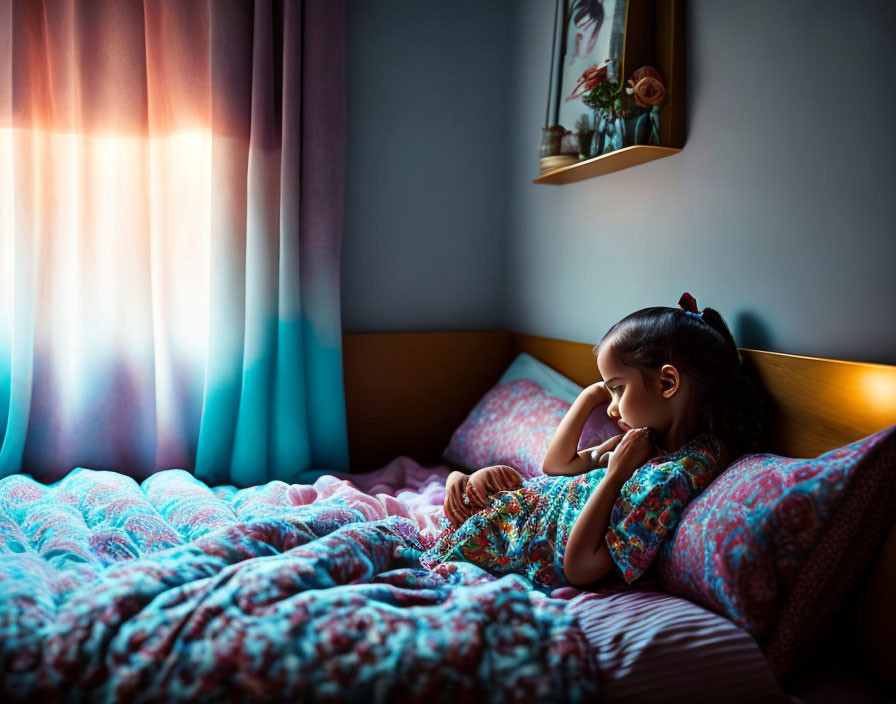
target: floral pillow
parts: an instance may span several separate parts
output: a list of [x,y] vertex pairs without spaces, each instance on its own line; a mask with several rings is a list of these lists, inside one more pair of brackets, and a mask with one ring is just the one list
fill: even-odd
[[[550,441],[560,422],[583,387],[526,353],[521,353],[505,372],[494,387],[488,391],[453,434],[444,456],[446,461],[472,470],[496,464],[506,464],[516,468],[525,478],[542,475],[541,466]],[[608,404],[600,404],[589,416],[579,442],[579,449],[597,445],[620,431],[606,414]]]
[[657,561],[657,577],[662,588],[720,612],[754,636],[779,676],[787,674],[807,653],[811,644],[834,614],[863,571],[875,557],[893,523],[893,506],[896,501],[896,425],[813,459],[788,458],[770,454],[743,455],[714,480],[706,490],[685,509],[677,530]]

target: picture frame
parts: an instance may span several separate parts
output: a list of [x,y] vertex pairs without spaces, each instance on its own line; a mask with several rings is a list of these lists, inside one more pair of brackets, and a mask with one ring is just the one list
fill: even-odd
[[[548,122],[574,132],[582,120],[591,121],[593,113],[576,94],[581,91],[581,78],[584,72],[591,67],[613,61],[623,65],[628,5],[631,0],[558,0],[555,15],[554,55],[552,62],[551,88],[549,94]],[[551,119],[551,101],[553,105],[553,119]]]

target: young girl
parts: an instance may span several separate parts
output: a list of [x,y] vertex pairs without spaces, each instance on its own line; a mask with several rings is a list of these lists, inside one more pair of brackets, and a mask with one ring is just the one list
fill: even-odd
[[[698,312],[694,298],[685,292],[677,308],[653,307],[635,312],[614,325],[594,348],[601,380],[583,390],[564,417],[550,443],[542,466],[545,476],[524,480],[513,468],[501,465],[482,469],[469,476],[456,471],[449,476],[446,488],[444,531],[420,559],[425,568],[453,558],[467,560],[495,573],[525,573],[542,592],[565,585],[588,586],[606,577],[631,583],[648,569],[666,539],[673,534],[682,510],[727,464],[729,458],[756,449],[764,430],[762,396],[744,371],[733,337],[719,313],[710,307]],[[609,401],[608,412],[623,432],[595,448],[577,451],[577,443],[587,418],[596,405]]]

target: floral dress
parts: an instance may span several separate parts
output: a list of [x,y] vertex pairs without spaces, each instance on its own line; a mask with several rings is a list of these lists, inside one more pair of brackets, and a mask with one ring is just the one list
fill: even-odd
[[[537,589],[547,593],[555,588],[570,585],[563,572],[563,557],[570,531],[589,497],[606,473],[605,467],[577,476],[540,476],[525,480],[521,489],[494,493],[490,504],[454,530],[446,517],[442,523],[444,530],[421,556],[421,564],[428,569],[448,560],[465,560],[496,574],[517,573],[526,575]],[[707,431],[674,452],[654,458],[638,469],[623,486],[613,506],[605,538],[612,557],[626,583],[632,583],[650,566],[665,540],[673,534],[684,507],[708,485],[723,466],[724,450],[718,438]]]

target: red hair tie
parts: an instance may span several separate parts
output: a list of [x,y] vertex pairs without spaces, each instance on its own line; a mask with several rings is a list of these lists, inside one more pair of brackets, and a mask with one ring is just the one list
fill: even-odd
[[702,316],[698,311],[696,299],[689,293],[685,291],[680,298],[678,304],[685,312],[687,314],[703,321]]

